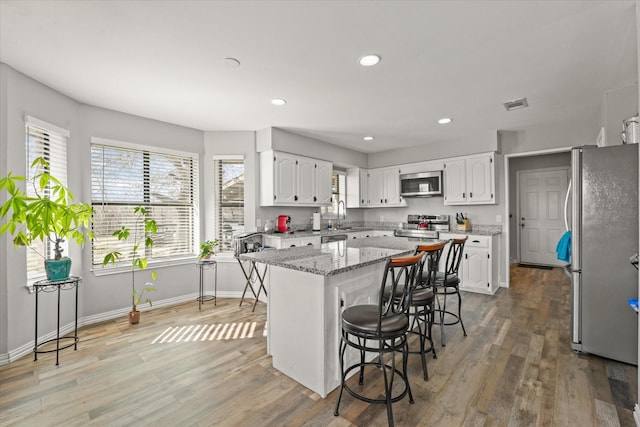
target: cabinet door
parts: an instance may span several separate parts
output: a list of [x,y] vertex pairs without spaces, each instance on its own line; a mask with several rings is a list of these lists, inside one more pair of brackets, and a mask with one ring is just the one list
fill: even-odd
[[400,197],[400,173],[399,169],[395,168],[384,169],[383,175],[384,177],[384,204],[394,205],[399,204],[401,200]]
[[297,203],[304,204],[314,204],[316,196],[316,164],[314,159],[302,157],[296,157],[297,177],[297,193],[295,199]]
[[490,262],[489,251],[486,249],[466,248],[465,246],[465,253],[462,261],[463,267],[461,288],[472,288],[490,291],[489,276]]
[[275,168],[274,166],[275,180],[275,204],[290,204],[295,202],[296,192],[296,157],[286,153],[276,153],[274,156]]
[[332,184],[333,164],[330,162],[316,161],[316,176],[317,174],[316,183],[316,189],[317,187],[316,195],[317,197],[316,204],[324,204],[328,205],[331,204],[332,194]]
[[493,160],[493,156],[489,155],[482,155],[484,156],[471,157],[466,160],[467,163],[466,168],[467,174],[466,178],[467,200],[470,203],[484,203],[494,201],[493,171],[494,167]]
[[375,206],[380,206],[384,204],[384,170],[370,170],[369,173],[368,190],[370,205]]
[[466,162],[463,158],[458,160],[446,161],[444,172],[445,186],[444,203],[445,205],[450,204],[463,203],[467,201],[466,188]]
[[369,175],[368,170],[360,169],[359,175],[360,177],[360,206],[369,206],[371,202],[370,203],[369,190]]

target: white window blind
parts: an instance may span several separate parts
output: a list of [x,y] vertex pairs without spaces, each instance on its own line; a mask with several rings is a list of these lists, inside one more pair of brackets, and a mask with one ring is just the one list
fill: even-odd
[[[49,164],[49,173],[58,179],[66,186],[67,182],[67,139],[69,135],[68,131],[30,116],[26,116],[25,121],[26,147],[26,176],[30,178],[44,171],[41,166],[30,167],[34,160],[39,157],[43,157]],[[27,251],[27,281],[34,281],[45,277],[44,258],[54,258],[54,244],[50,241],[45,242],[35,241]],[[35,190],[33,186],[27,184],[26,191],[29,196],[35,196]],[[66,241],[63,245],[64,255],[68,255],[68,246]]]
[[[122,253],[122,261],[129,264],[136,219],[134,208],[139,205],[144,206],[158,225],[158,233],[150,236],[154,239],[154,245],[146,250],[145,256],[150,260],[161,258],[176,258],[196,255],[198,240],[198,159],[196,154],[162,151],[149,147],[133,147],[126,144],[103,143],[93,139],[91,146],[91,172],[92,204],[94,211],[93,225],[92,262],[94,266],[101,264],[106,253],[116,250]],[[130,241],[119,241],[111,234],[124,225],[131,229]],[[145,233],[142,228],[137,233]]]
[[219,242],[218,251],[223,252],[233,251],[232,239],[234,234],[244,231],[244,158],[236,156],[230,156],[227,158],[214,158],[214,165],[216,185],[215,197],[216,207],[215,226],[216,234],[216,238]]

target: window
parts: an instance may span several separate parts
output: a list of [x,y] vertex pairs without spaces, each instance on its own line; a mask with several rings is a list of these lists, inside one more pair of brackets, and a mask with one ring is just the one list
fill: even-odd
[[[323,218],[336,219],[339,217],[343,219],[346,218],[346,211],[345,207],[346,197],[346,174],[341,171],[334,171],[332,175],[332,203],[330,206],[322,207],[321,211]],[[343,203],[339,204],[341,200]]]
[[244,231],[244,158],[241,156],[214,156],[215,186],[215,222],[216,238],[219,242],[218,251],[223,252],[233,251],[232,239],[234,234]]
[[[57,178],[65,185],[67,184],[67,140],[70,135],[68,131],[27,115],[25,122],[26,146],[26,174],[29,179],[42,171],[37,167],[31,168],[32,162],[39,157],[43,157],[49,164],[49,173]],[[27,251],[27,281],[34,281],[45,277],[45,271],[43,258],[54,258],[54,244],[48,241],[44,243],[35,240]],[[35,191],[31,186],[27,186],[26,191],[29,196],[33,196]],[[66,242],[63,246],[64,254],[68,255]]]
[[117,250],[123,254],[122,261],[130,261],[131,242],[117,240],[112,234],[123,225],[133,229],[136,222],[134,207],[144,205],[158,225],[158,233],[153,235],[154,245],[146,249],[145,256],[150,259],[189,257],[196,254],[199,239],[198,214],[198,161],[197,154],[178,152],[93,138],[91,146],[91,195],[94,212],[93,225],[94,239],[92,243],[92,262],[94,266],[101,265],[105,254]]

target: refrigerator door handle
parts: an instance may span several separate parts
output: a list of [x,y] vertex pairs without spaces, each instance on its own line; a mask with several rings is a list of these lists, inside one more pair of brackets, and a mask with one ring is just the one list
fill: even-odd
[[570,178],[564,204],[564,215],[565,227],[565,231],[569,231],[568,220],[568,204],[571,191],[571,184],[572,182]]

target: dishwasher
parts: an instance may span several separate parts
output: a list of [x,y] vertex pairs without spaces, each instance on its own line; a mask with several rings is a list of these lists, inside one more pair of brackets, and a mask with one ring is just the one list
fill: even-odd
[[347,239],[347,235],[345,234],[339,234],[335,235],[325,235],[321,236],[321,243],[328,243],[342,241],[346,241]]

